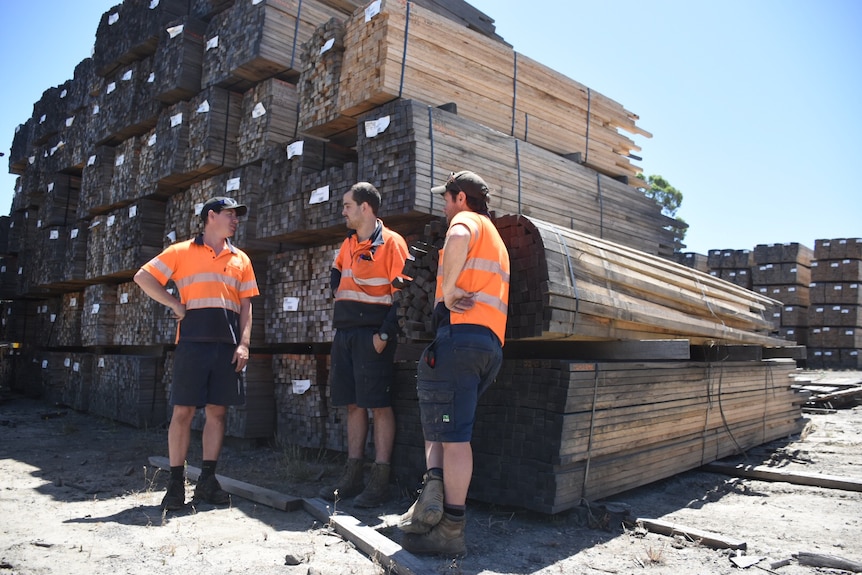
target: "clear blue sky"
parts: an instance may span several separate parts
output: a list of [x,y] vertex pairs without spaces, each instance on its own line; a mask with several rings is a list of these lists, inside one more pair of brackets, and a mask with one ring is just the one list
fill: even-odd
[[[604,94],[640,116],[639,125],[653,134],[653,138],[633,137],[642,148],[640,165],[647,175],[661,174],[685,195],[679,215],[689,223],[687,250],[705,254],[709,249],[750,249],[759,244],[798,242],[813,248],[815,239],[862,237],[862,201],[856,174],[862,123],[862,2],[855,0],[725,0],[717,3],[680,0],[519,1],[507,0],[475,0],[470,3],[496,20],[497,32],[519,52]],[[7,174],[8,155],[15,127],[28,119],[43,90],[71,79],[76,63],[90,55],[100,15],[119,2],[51,0],[4,1],[0,26],[2,85],[0,89],[0,150],[7,153],[0,161],[0,213],[8,213],[16,177]]]

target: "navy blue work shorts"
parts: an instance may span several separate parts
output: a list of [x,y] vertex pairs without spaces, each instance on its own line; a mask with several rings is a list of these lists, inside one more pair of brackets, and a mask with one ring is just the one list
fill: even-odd
[[378,354],[373,345],[374,328],[336,329],[331,349],[330,387],[332,405],[343,406],[353,404],[365,408],[392,407],[391,388],[394,376],[394,359],[397,343],[390,338],[382,353]]
[[173,377],[170,393],[170,405],[203,407],[208,404],[225,406],[245,404],[245,372],[235,372],[236,365],[231,363],[236,347],[233,343],[207,342],[179,342],[175,351],[173,366]]
[[423,352],[418,364],[417,377],[417,389],[423,433],[426,441],[441,442],[467,442],[471,440],[478,399],[495,379],[502,365],[502,345],[491,329],[476,325],[455,325],[438,328],[435,339]]

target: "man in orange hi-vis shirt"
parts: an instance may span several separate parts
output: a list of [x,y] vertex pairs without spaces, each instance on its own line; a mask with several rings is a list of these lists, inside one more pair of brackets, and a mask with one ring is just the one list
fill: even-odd
[[[222,489],[215,475],[215,467],[223,444],[227,406],[245,403],[244,371],[248,361],[252,318],[251,298],[260,294],[249,257],[228,240],[236,233],[239,218],[247,213],[247,207],[228,197],[214,197],[205,202],[200,215],[204,231],[193,239],[173,244],[147,263],[136,273],[134,280],[149,297],[171,308],[179,323],[177,346],[175,351],[170,400],[173,410],[168,435],[170,478],[162,506],[166,511],[185,507],[184,467],[190,442],[192,420],[197,407],[205,408],[206,417],[202,438],[203,460],[200,474],[192,501],[221,505],[229,503],[229,494]],[[165,284],[172,279],[179,290],[179,299],[166,290]]]
[[473,471],[471,440],[478,399],[494,380],[502,364],[502,348],[507,320],[510,264],[507,249],[491,219],[488,209],[489,189],[482,178],[469,170],[450,174],[445,185],[432,188],[432,193],[443,194],[444,209],[449,225],[444,246],[439,255],[434,314],[437,335],[420,357],[417,374],[417,390],[425,447],[427,469],[419,498],[399,520],[399,526],[406,534],[402,542],[402,547],[411,553],[461,555],[467,553],[464,536],[466,499]]

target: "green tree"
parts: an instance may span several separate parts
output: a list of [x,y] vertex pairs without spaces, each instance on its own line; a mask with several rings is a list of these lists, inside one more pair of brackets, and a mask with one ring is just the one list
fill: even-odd
[[662,210],[662,214],[676,221],[663,228],[673,232],[675,243],[678,248],[682,246],[689,225],[681,218],[676,215],[682,203],[683,197],[682,192],[674,187],[662,175],[651,175],[645,178],[642,174],[638,174],[639,178],[645,181],[645,185],[642,189],[646,196],[655,200]]

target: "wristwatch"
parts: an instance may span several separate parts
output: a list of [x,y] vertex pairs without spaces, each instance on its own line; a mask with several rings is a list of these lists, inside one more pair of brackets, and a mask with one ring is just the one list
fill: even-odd
[[384,332],[378,332],[377,334],[382,341],[387,342],[389,338],[389,337],[388,333]]

